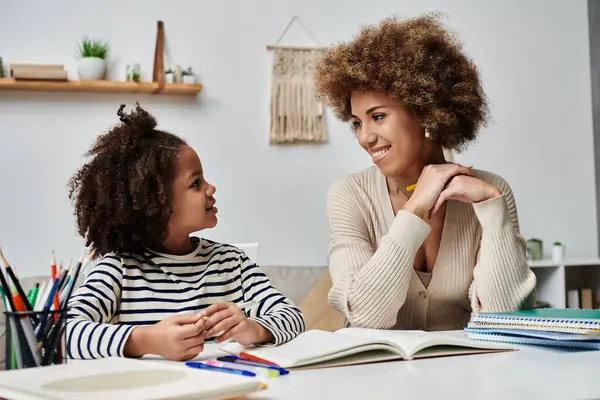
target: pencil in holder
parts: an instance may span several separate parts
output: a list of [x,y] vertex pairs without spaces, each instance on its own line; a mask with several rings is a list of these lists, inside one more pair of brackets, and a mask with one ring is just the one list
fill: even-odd
[[45,366],[66,363],[65,341],[64,334],[67,322],[67,308],[57,310],[41,311],[23,311],[19,312],[9,311],[4,311],[6,323],[5,348],[6,348],[5,369],[9,370]]

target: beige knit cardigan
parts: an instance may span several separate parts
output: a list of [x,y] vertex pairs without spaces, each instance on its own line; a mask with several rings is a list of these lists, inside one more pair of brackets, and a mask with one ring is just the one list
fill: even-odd
[[372,167],[347,176],[334,183],[327,194],[327,211],[329,231],[329,268],[333,284],[327,297],[331,306],[345,316],[347,325],[367,328],[438,330],[462,329],[468,321],[472,311],[508,311],[533,307],[535,300],[536,277],[527,265],[524,238],[520,235],[516,204],[511,189],[505,180],[494,174],[479,170],[472,170],[479,178],[494,185],[502,192],[501,196],[476,204],[448,201],[439,252],[434,267],[429,285],[425,288],[414,269],[414,256],[430,232],[429,224],[413,214],[403,210],[394,215],[385,178],[376,167]]

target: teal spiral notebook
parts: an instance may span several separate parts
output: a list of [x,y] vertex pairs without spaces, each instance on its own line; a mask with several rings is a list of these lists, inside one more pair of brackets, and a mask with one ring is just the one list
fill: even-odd
[[535,309],[510,312],[480,312],[475,315],[484,317],[493,316],[510,318],[535,319],[549,319],[582,320],[590,321],[594,320],[600,323],[600,310],[590,309],[579,309],[557,308],[539,308]]
[[482,312],[473,314],[467,327],[474,328],[493,328],[524,329],[538,331],[563,332],[586,334],[600,334],[600,310],[578,309],[542,308],[538,309],[509,312]]
[[534,345],[550,347],[564,347],[585,349],[594,350],[600,350],[600,341],[566,340],[557,340],[538,337],[534,337],[495,332],[468,331],[467,332],[469,339],[491,342],[505,343],[525,345]]
[[586,349],[600,350],[600,310],[544,308],[512,312],[484,312],[473,314],[465,330],[470,339],[494,342],[555,347],[568,347]]

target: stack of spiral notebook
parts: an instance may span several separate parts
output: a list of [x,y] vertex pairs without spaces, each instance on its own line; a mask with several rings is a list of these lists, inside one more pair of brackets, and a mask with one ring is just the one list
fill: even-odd
[[515,344],[578,348],[600,350],[600,310],[582,309],[570,309],[542,308],[513,312],[482,312],[473,314],[465,330],[470,339],[497,342],[511,343]]

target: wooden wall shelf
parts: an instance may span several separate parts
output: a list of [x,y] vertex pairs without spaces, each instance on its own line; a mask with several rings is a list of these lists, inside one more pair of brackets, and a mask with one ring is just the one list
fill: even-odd
[[56,92],[104,93],[135,93],[169,95],[181,95],[196,96],[202,89],[202,84],[165,83],[163,89],[159,91],[159,86],[158,82],[139,82],[141,83],[118,81],[55,81],[44,81],[16,80],[12,78],[0,78],[0,90],[33,91]]

